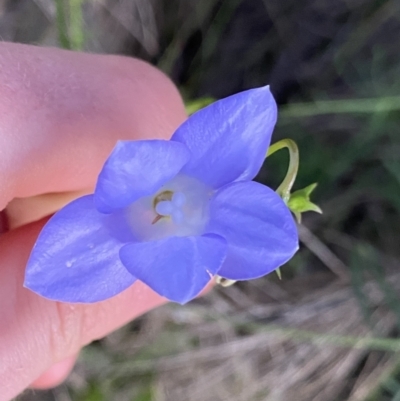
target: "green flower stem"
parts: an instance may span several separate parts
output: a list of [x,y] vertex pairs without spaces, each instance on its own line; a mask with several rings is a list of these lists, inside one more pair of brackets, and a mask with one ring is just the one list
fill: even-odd
[[299,164],[299,152],[298,148],[296,144],[293,140],[289,139],[284,139],[277,142],[270,146],[266,156],[269,157],[270,156],[279,150],[287,148],[289,152],[289,166],[286,175],[284,179],[277,189],[276,192],[281,196],[286,204],[289,200],[290,196],[290,192],[292,188],[296,178],[298,172]]

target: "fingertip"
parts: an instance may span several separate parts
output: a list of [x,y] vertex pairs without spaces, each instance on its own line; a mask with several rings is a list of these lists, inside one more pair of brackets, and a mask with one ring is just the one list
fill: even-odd
[[129,57],[86,54],[50,48],[43,48],[17,44],[0,43],[0,87],[2,94],[0,98],[0,110],[3,132],[2,143],[4,147],[0,161],[0,211],[14,198],[33,197],[44,193],[69,192],[94,187],[98,172],[117,141],[121,139],[138,140],[142,139],[169,138],[177,127],[186,117],[184,105],[176,87],[166,75],[149,64]]
[[42,390],[58,386],[60,384],[68,377],[74,366],[78,355],[75,355],[55,364],[37,379],[32,383],[30,387],[36,389]]
[[2,136],[3,152],[0,161],[0,210],[6,208],[10,229],[35,221],[58,210],[65,202],[66,195],[77,196],[79,192],[92,192],[101,167],[118,140],[167,139],[186,117],[184,105],[178,90],[171,80],[161,71],[146,62],[125,56],[86,54],[50,48],[43,48],[11,43],[0,43],[0,87],[2,94],[0,98],[0,111],[3,129]]

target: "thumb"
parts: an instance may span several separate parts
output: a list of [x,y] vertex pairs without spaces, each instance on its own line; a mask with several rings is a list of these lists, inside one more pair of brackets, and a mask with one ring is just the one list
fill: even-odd
[[61,303],[47,300],[22,287],[25,265],[32,247],[45,221],[41,221],[10,231],[0,237],[0,258],[2,267],[0,271],[0,322],[0,380],[1,386],[0,401],[7,401],[15,396],[34,381],[51,366],[76,354],[81,347],[119,327],[136,317],[165,302],[161,297],[154,293],[143,284],[138,282],[117,296],[106,301],[88,305]]

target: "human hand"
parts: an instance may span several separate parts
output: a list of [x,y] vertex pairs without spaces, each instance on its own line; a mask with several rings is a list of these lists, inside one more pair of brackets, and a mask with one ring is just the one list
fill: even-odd
[[39,388],[51,387],[63,380],[69,372],[81,347],[119,327],[130,320],[163,303],[163,299],[139,282],[119,295],[107,301],[86,305],[61,303],[47,300],[22,287],[25,267],[30,251],[48,216],[76,197],[92,192],[102,165],[118,139],[135,139],[168,138],[185,118],[184,108],[176,88],[162,73],[140,61],[122,57],[91,55],[53,49],[6,43],[0,43],[0,211],[0,233],[2,228],[2,217],[7,216],[9,230],[5,230],[0,236],[0,401],[8,401],[30,385]]

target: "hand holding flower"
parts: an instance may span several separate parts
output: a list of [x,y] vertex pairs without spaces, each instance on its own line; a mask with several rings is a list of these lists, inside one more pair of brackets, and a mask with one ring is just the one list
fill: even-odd
[[23,287],[26,264],[33,245],[48,216],[77,196],[93,192],[99,170],[118,139],[127,140],[167,139],[185,118],[184,108],[178,92],[168,78],[152,67],[140,61],[122,57],[90,55],[39,47],[0,43],[0,111],[1,121],[0,144],[0,211],[5,208],[10,230],[0,235],[0,401],[8,401],[33,382],[38,387],[47,387],[57,384],[66,376],[79,349],[95,339],[100,338],[143,313],[163,303],[164,299],[139,282],[112,299],[90,305],[82,305],[54,302],[37,295]]
[[[162,74],[144,63],[130,59],[89,55],[3,43],[0,47],[0,75],[3,155],[0,161],[1,209],[5,208],[10,230],[0,236],[0,383],[5,384],[0,395],[0,401],[9,400],[54,364],[54,368],[34,382],[37,387],[53,386],[66,375],[79,348],[161,303],[167,298],[182,303],[194,298],[215,274],[230,279],[250,279],[269,273],[290,258],[297,249],[297,234],[292,217],[283,202],[272,190],[250,181],[260,168],[269,144],[276,115],[275,103],[267,88],[256,89],[219,102],[192,117],[177,130],[170,141],[166,141],[185,118],[183,106],[175,88]],[[78,196],[95,190],[62,208],[47,224],[33,250],[25,282],[27,286],[49,298],[66,302],[47,300],[22,287],[27,259],[47,216]],[[115,148],[105,165],[101,167],[118,139],[122,140]]]

